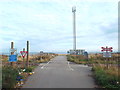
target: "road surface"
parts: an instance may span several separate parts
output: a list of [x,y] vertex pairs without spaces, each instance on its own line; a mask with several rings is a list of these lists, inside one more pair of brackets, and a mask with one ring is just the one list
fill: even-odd
[[32,76],[28,77],[28,79],[24,85],[23,84],[23,88],[94,88],[96,86],[92,77],[90,76],[92,75],[91,68],[87,66],[83,65],[75,64],[67,61],[67,57],[65,56],[57,56],[47,63],[43,64],[41,64],[35,69],[35,73]]

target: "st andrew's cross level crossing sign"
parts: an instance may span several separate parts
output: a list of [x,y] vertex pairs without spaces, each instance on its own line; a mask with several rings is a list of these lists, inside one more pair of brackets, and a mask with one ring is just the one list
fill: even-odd
[[103,51],[109,52],[107,51],[112,52],[112,49],[114,48],[110,47],[108,49],[107,45],[106,47],[100,47],[103,49],[100,51],[104,52]]
[[111,47],[108,48],[107,46],[105,47],[100,47],[103,49],[101,50],[103,53],[103,57],[111,57],[111,53],[113,48]]

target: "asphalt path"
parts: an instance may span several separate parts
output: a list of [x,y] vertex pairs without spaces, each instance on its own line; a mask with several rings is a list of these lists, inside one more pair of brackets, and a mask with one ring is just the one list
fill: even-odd
[[67,61],[67,57],[65,56],[58,56],[54,58],[47,63],[41,64],[36,68],[34,72],[36,72],[32,75],[31,75],[23,86],[23,88],[92,88],[96,87],[95,82],[94,84],[94,79],[92,77],[91,67],[89,67],[86,65],[75,64]]

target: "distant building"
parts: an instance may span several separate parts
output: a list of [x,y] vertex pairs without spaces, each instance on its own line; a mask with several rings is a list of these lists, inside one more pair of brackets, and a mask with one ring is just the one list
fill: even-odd
[[85,51],[84,54],[86,60],[88,60],[88,52]]
[[84,55],[85,50],[83,49],[79,49],[75,50],[71,50],[67,52],[71,55]]
[[40,51],[40,55],[43,55],[44,54],[43,51]]

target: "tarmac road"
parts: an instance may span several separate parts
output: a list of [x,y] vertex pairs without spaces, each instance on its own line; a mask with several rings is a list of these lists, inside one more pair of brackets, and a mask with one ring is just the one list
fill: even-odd
[[90,76],[92,75],[91,68],[86,65],[75,64],[67,61],[67,57],[65,56],[57,56],[47,63],[41,64],[35,69],[35,73],[32,76],[31,75],[23,86],[23,88],[92,88],[96,87],[95,82],[94,84],[94,79]]

